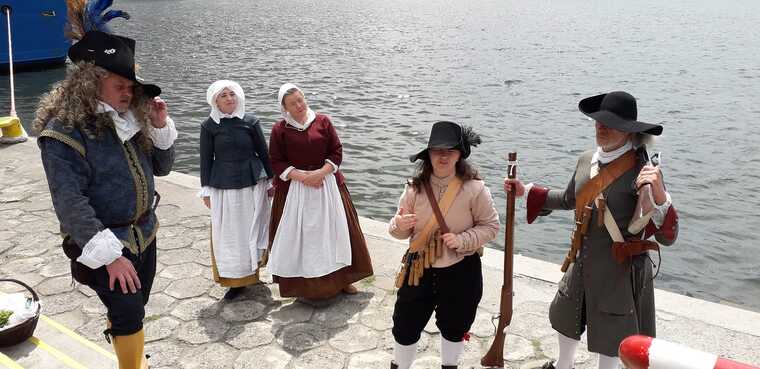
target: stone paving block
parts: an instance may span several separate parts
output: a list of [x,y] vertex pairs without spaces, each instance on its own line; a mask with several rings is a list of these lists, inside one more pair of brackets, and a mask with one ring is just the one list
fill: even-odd
[[163,268],[158,275],[164,278],[167,278],[172,280],[185,279],[189,278],[203,275],[209,272],[208,268],[206,268],[196,263],[186,263],[182,264],[170,265]]
[[183,249],[167,250],[163,250],[160,252],[158,254],[159,261],[165,264],[170,265],[189,263],[192,262],[196,262],[200,260],[200,251],[190,248],[181,248]]
[[[10,273],[6,277],[18,280],[24,283],[33,288],[40,284],[45,278],[35,272],[29,272],[31,273],[15,274]],[[21,285],[9,282],[0,283],[0,291],[7,293],[13,293],[26,291],[28,290]]]
[[81,327],[88,322],[91,318],[86,315],[81,311],[77,310],[73,310],[68,312],[63,313],[49,316],[50,318],[72,330],[76,330]]
[[77,283],[77,291],[88,297],[96,296],[97,295],[95,291],[88,286],[86,285]]
[[395,299],[390,299],[389,297],[388,301],[379,306],[374,309],[366,309],[360,313],[360,319],[361,323],[373,329],[382,331],[393,328],[392,316],[394,307]]
[[145,353],[151,356],[148,362],[151,368],[175,368],[179,367],[178,360],[182,357],[184,352],[189,350],[189,346],[180,343],[174,340],[165,339],[153,342],[147,342],[145,348]]
[[335,302],[323,308],[316,309],[312,318],[312,322],[328,328],[335,328],[344,326],[358,321],[358,315],[369,302],[359,303],[344,298],[340,295]]
[[250,349],[264,345],[268,345],[274,340],[274,336],[271,325],[266,322],[252,322],[239,326],[233,326],[227,333],[225,337],[225,342],[238,349]]
[[70,260],[64,256],[63,256],[57,260],[51,262],[41,268],[39,272],[42,276],[50,278],[51,277],[56,277],[70,274]]
[[144,322],[145,336],[145,342],[151,342],[161,340],[170,337],[175,329],[181,322],[169,317],[164,317],[154,320],[147,320]]
[[63,277],[49,278],[45,280],[36,286],[35,290],[40,294],[47,296],[73,291],[75,287],[72,284],[72,279],[68,275]]
[[540,301],[532,300],[519,303],[514,305],[514,314],[525,313],[535,313],[547,316],[548,321],[548,313],[551,300]]
[[441,364],[440,356],[436,355],[422,355],[415,360],[410,369],[423,369],[440,368]]
[[177,300],[162,293],[152,294],[149,299],[148,303],[145,307],[145,314],[146,318],[148,317],[166,315],[170,312],[175,301]]
[[380,333],[372,329],[359,324],[353,324],[348,326],[348,328],[339,332],[332,337],[329,341],[330,346],[338,351],[351,354],[353,353],[375,349],[378,345],[380,337]]
[[31,258],[14,259],[12,263],[8,263],[3,266],[3,270],[10,275],[28,273],[36,271],[46,265],[46,259],[39,257],[29,257]]
[[390,363],[394,356],[384,351],[371,351],[368,352],[352,355],[348,364],[348,369],[359,369],[382,368],[390,367]]
[[292,359],[292,355],[274,346],[268,346],[242,352],[238,357],[234,364],[234,369],[283,369],[287,368],[289,363]]
[[183,369],[224,369],[232,367],[239,353],[238,351],[228,346],[221,343],[216,343],[208,345],[204,345],[184,351],[179,361],[179,367]]
[[308,323],[297,323],[284,327],[277,337],[277,343],[286,350],[293,352],[305,351],[322,345],[328,338],[328,333],[327,329],[319,325]]
[[305,322],[310,320],[314,312],[314,308],[308,305],[295,301],[290,303],[282,305],[278,308],[272,311],[268,316],[268,318],[272,323],[276,327]]
[[87,323],[76,330],[79,334],[88,339],[94,342],[98,342],[105,341],[103,331],[107,329],[107,319],[104,314],[101,316],[95,316]]
[[186,279],[176,280],[172,282],[164,289],[164,293],[172,297],[179,299],[183,299],[200,296],[206,294],[214,283],[202,277],[193,277]]
[[193,238],[181,234],[179,235],[170,235],[160,231],[158,236],[156,245],[160,253],[164,253],[164,250],[169,250],[185,248],[191,245],[193,241]]
[[151,288],[151,294],[156,294],[164,292],[169,285],[173,282],[173,280],[166,278],[161,277],[157,275],[154,279],[153,284]]
[[513,315],[511,323],[507,330],[508,333],[513,334],[532,340],[550,336],[556,337],[556,332],[551,326],[547,315],[535,313],[521,313],[519,314]]
[[184,323],[177,329],[177,338],[182,341],[192,344],[203,344],[211,342],[215,342],[221,340],[229,328],[229,324],[223,321],[216,319],[202,319]]
[[326,346],[317,348],[302,354],[294,359],[293,364],[293,369],[328,369],[343,368],[347,357],[343,354],[334,350]]
[[495,328],[494,324],[498,324],[498,320],[492,320],[494,315],[479,308],[477,311],[475,320],[469,331],[471,335],[483,338],[493,336],[495,332]]
[[85,299],[83,295],[77,291],[74,291],[51,296],[45,296],[40,298],[41,302],[42,313],[48,315],[54,315],[70,311],[75,309],[79,309],[85,301]]
[[[423,353],[428,351],[433,346],[439,345],[440,340],[437,335],[434,341],[430,334],[428,334],[423,332],[420,337],[417,343],[417,350],[418,356]],[[387,330],[382,332],[378,349],[392,354],[395,341],[391,330]]]
[[98,296],[93,296],[86,299],[84,303],[82,304],[81,311],[87,314],[92,315],[104,315],[107,313],[107,309],[101,301]]
[[[530,340],[511,334],[507,334],[503,352],[505,360],[509,362],[521,362],[538,356],[534,344]],[[481,355],[485,355],[493,343],[493,336],[486,341]]]
[[260,303],[250,300],[245,300],[241,301],[237,301],[223,304],[221,310],[221,317],[228,322],[243,322],[256,320],[267,312],[266,306]]

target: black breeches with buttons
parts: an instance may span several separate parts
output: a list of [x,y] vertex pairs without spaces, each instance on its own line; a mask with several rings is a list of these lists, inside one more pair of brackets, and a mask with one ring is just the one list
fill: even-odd
[[402,345],[410,345],[416,343],[434,310],[435,312],[436,324],[444,338],[453,342],[460,342],[469,330],[475,319],[477,308],[482,296],[483,286],[482,271],[480,257],[475,254],[465,257],[462,261],[445,268],[433,268],[425,269],[418,286],[410,286],[405,283],[398,291],[393,316],[393,327],[392,332],[396,341]]

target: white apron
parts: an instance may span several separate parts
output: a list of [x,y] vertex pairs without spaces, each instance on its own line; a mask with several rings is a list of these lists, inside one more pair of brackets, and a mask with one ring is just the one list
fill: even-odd
[[267,267],[270,274],[282,277],[298,277],[311,278],[324,276],[351,264],[351,247],[347,220],[335,176],[331,174],[324,178],[323,186],[319,188],[309,187],[298,181],[291,181],[282,216],[277,229]]
[[213,251],[219,276],[225,278],[240,278],[249,276],[254,274],[258,268],[258,264],[268,245],[268,227],[270,215],[270,203],[267,193],[266,180],[252,186],[240,189],[224,189],[210,188]]

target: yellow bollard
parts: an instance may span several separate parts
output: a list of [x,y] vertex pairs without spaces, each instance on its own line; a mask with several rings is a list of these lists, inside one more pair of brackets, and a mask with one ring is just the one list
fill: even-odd
[[18,143],[23,142],[28,140],[28,136],[21,123],[19,118],[14,116],[7,116],[3,117],[0,117],[0,128],[2,135],[0,138],[0,144],[7,144]]

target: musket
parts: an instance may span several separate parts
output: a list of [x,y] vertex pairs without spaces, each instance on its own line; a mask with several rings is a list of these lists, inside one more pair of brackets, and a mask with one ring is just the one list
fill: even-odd
[[[511,188],[507,195],[507,206],[505,236],[504,263],[503,271],[504,271],[503,283],[501,291],[498,321],[495,331],[495,336],[491,346],[486,354],[481,360],[481,365],[485,367],[495,367],[502,368],[504,365],[504,350],[506,331],[507,326],[511,323],[513,312],[513,268],[514,234],[515,193],[516,189],[514,184],[510,184]],[[515,151],[508,154],[508,166],[507,170],[509,179],[516,179],[517,175],[517,155]]]

